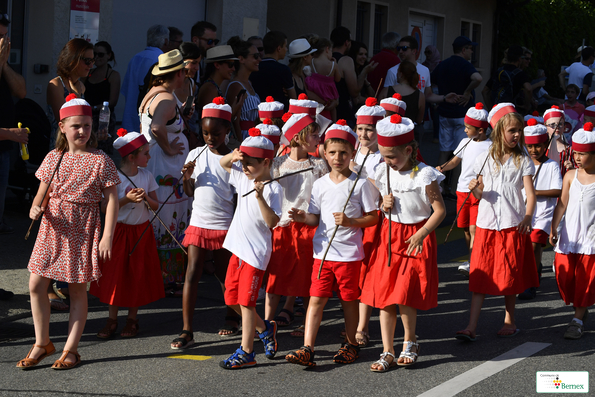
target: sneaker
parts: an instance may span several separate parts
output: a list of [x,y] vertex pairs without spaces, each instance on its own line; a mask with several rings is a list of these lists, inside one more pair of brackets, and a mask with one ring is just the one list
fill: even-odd
[[304,366],[313,367],[317,365],[314,361],[315,352],[311,350],[311,348],[307,346],[303,346],[298,350],[287,354],[285,358],[288,362]]
[[265,320],[265,324],[268,328],[262,333],[258,333],[259,338],[264,343],[265,354],[268,359],[273,359],[278,351],[278,347],[276,335],[277,333],[277,325],[275,321],[271,321]]
[[470,269],[470,263],[471,262],[467,261],[463,263],[458,267],[458,271],[462,274],[467,277],[469,277]]
[[536,296],[536,288],[534,287],[530,287],[520,294],[518,296],[519,299],[522,300],[531,300],[535,298]]
[[567,339],[571,339],[575,340],[581,338],[584,331],[584,322],[580,324],[573,319],[569,324],[568,328],[564,334],[564,338]]
[[254,366],[257,364],[255,360],[255,352],[247,353],[240,346],[228,359],[224,360],[219,363],[220,367],[227,369],[241,369],[241,368]]
[[359,345],[353,345],[347,342],[344,342],[341,347],[337,353],[333,358],[333,362],[341,364],[349,364],[354,362],[359,356]]

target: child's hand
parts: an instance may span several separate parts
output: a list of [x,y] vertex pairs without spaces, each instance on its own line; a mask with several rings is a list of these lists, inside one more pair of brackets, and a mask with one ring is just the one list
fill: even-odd
[[532,217],[528,215],[526,215],[522,221],[521,221],[517,227],[517,230],[522,234],[530,234],[532,230],[532,225],[531,227],[532,221]]
[[234,163],[238,161],[243,161],[244,157],[243,153],[238,149],[237,148],[233,150],[232,163]]
[[348,227],[351,226],[351,218],[347,217],[345,213],[343,212],[334,212],[333,215],[335,219],[335,225],[344,226]]
[[549,237],[549,241],[551,245],[555,247],[558,241],[558,232],[553,227],[552,229]]
[[255,195],[256,199],[260,199],[264,197],[263,196],[264,184],[263,183],[259,181],[260,182],[255,182],[254,185]]
[[436,169],[438,171],[442,173],[443,173],[442,168],[442,166],[437,166]]
[[306,213],[304,210],[300,210],[292,207],[290,211],[288,211],[289,217],[293,223],[304,223],[306,219]]
[[404,242],[409,244],[406,254],[416,256],[422,253],[423,241],[426,235],[425,233],[425,229],[421,227],[415,234]]
[[470,182],[468,187],[470,191],[472,191],[479,186],[479,182],[478,179],[472,179]]
[[385,212],[390,212],[392,209],[394,205],[394,198],[391,192],[390,194],[383,196],[383,207]]
[[100,242],[98,247],[99,251],[99,259],[105,262],[112,259],[111,258],[112,244],[110,238],[102,238]]
[[141,201],[144,195],[144,191],[141,189],[136,188],[131,190],[126,194],[126,197],[129,201],[133,203],[137,203]]
[[45,211],[45,208],[38,206],[35,205],[31,207],[30,212],[30,219],[35,220],[39,219],[40,215]]
[[182,169],[183,179],[185,181],[191,179],[193,172],[194,174],[195,163],[196,162],[192,161],[185,164]]

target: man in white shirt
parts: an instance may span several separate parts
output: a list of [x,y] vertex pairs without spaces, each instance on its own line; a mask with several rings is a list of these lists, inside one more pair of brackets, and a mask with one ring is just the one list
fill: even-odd
[[560,72],[559,77],[560,86],[565,90],[566,89],[565,76],[568,75],[568,84],[574,84],[578,86],[580,90],[579,96],[579,100],[584,104],[586,97],[589,92],[593,76],[593,72],[589,67],[595,62],[595,50],[592,46],[583,48],[581,53],[582,57],[582,61],[574,63]]

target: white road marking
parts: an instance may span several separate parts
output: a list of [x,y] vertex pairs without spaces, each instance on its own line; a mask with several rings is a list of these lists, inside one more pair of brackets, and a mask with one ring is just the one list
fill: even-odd
[[545,343],[527,342],[517,347],[458,376],[431,389],[417,397],[448,397],[453,396],[474,385],[540,351],[551,345],[551,343]]

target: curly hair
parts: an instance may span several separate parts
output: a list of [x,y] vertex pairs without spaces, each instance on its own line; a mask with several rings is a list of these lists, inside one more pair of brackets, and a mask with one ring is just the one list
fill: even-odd
[[93,45],[85,40],[78,37],[67,42],[60,52],[58,57],[57,66],[57,74],[64,79],[68,79],[79,64],[84,56],[84,53],[89,50],[93,51]]

